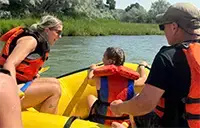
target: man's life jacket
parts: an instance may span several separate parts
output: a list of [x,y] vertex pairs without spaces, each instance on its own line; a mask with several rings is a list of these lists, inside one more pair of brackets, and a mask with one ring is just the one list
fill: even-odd
[[[183,117],[187,120],[189,128],[200,128],[200,45],[199,41],[195,41],[191,42],[187,42],[183,43],[180,45],[187,59],[187,61],[189,65],[191,73],[191,83],[189,92],[187,96],[182,99],[182,102],[185,103],[185,112],[183,115]],[[158,115],[161,119],[164,114],[165,106],[165,99],[163,98],[161,98],[159,104],[156,106],[155,111],[157,115]]]
[[12,52],[16,45],[17,40],[22,37],[25,36],[33,36],[37,41],[37,45],[35,51],[29,54],[16,68],[16,76],[17,80],[21,82],[25,82],[33,80],[42,66],[43,66],[45,60],[47,60],[49,51],[49,47],[46,40],[37,32],[34,32],[25,28],[21,27],[17,27],[12,29],[3,35],[0,39],[0,41],[6,42],[1,52],[0,59],[0,67],[4,67],[3,66],[6,61],[6,60]]
[[139,77],[139,73],[136,72],[129,68],[123,66],[107,65],[109,66],[105,66],[95,69],[94,72],[94,76],[99,77],[100,77],[100,83],[101,85],[100,90],[97,91],[98,96],[98,100],[96,102],[94,106],[95,114],[92,114],[91,117],[98,118],[97,121],[99,123],[110,125],[114,121],[120,122],[121,123],[130,118],[129,117],[128,115],[124,115],[121,117],[117,117],[113,115],[111,111],[109,106],[112,101],[120,99],[120,100],[125,101],[131,99],[134,95],[134,80],[137,80]]

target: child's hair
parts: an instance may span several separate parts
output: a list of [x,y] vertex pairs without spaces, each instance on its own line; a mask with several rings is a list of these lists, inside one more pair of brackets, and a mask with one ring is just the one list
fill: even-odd
[[107,58],[112,60],[115,62],[113,64],[117,66],[123,65],[125,61],[125,56],[124,52],[121,48],[117,47],[108,47],[106,50],[106,54]]

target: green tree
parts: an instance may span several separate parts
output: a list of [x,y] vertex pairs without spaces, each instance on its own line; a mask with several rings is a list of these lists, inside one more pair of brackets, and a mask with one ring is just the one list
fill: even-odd
[[147,21],[151,23],[156,23],[156,17],[157,15],[165,12],[170,5],[170,3],[165,0],[160,0],[153,2],[149,11],[148,10],[148,14]]
[[140,4],[136,2],[135,4],[132,4],[126,8],[125,9],[126,13],[127,12],[133,8],[135,8],[139,9],[140,8]]
[[116,3],[116,1],[114,0],[107,0],[106,3],[107,4],[109,5],[109,9],[115,9]]
[[129,22],[133,22],[142,23],[146,22],[147,13],[148,12],[144,9],[145,8],[138,3],[134,3],[136,4],[132,4],[125,9],[126,12],[125,15],[123,15],[122,21]]
[[23,15],[27,10],[27,4],[30,2],[27,0],[9,0],[9,4],[3,7],[3,10],[6,11],[10,11],[11,15],[15,17],[19,17]]

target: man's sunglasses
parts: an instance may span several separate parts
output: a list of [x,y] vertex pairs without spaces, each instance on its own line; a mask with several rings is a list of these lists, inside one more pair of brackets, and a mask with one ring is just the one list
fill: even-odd
[[[165,27],[165,25],[166,24],[160,24],[159,27],[160,30],[163,31],[164,31]],[[168,23],[165,23],[167,24],[171,24],[172,22]],[[180,26],[180,25],[176,23],[178,26],[179,28]]]
[[164,24],[160,24],[159,27],[160,30],[163,31],[164,31],[165,27]]

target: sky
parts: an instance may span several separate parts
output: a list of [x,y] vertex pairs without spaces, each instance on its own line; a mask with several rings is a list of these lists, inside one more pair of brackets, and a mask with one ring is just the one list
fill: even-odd
[[[156,1],[158,0],[115,0],[116,2],[116,8],[119,9],[124,9],[131,4],[133,4],[137,2],[141,5],[147,10],[149,10],[151,6],[151,3]],[[171,4],[173,4],[179,2],[189,2],[193,4],[200,9],[200,0],[166,0]],[[106,0],[102,0],[105,2],[106,2]]]

